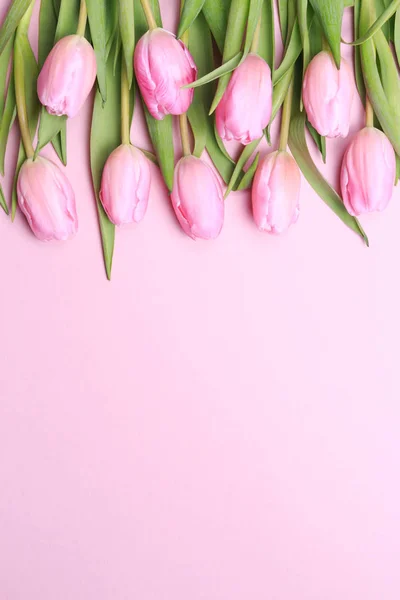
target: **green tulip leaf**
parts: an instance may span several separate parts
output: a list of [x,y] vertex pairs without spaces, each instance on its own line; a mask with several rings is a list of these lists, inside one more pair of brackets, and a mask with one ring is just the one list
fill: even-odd
[[303,73],[304,73],[309,63],[310,59],[310,41],[309,36],[307,14],[308,4],[308,0],[297,0],[297,8],[298,20],[300,35],[302,43],[303,53]]
[[128,79],[129,88],[131,88],[133,80],[133,57],[135,45],[135,35],[134,12],[134,0],[119,0],[119,23],[121,39]]
[[15,86],[14,81],[13,71],[11,71],[4,109],[0,123],[0,172],[4,177],[5,167],[5,157],[8,139],[10,130],[14,122],[17,113],[16,112]]
[[317,147],[321,154],[323,162],[326,163],[326,138],[320,135],[307,119],[306,125],[309,132]]
[[225,193],[225,199],[235,187],[240,176],[243,168],[257,148],[262,138],[256,140],[245,146],[237,162]]
[[106,62],[107,62],[111,51],[114,45],[115,40],[117,35],[119,35],[119,3],[115,0],[106,3]]
[[7,215],[9,215],[9,211],[2,187],[0,183],[0,205],[1,207]]
[[[20,55],[24,73],[23,74],[28,120],[30,132],[32,139],[36,131],[39,113],[39,102],[37,96],[37,88],[38,66],[27,36],[27,24],[23,28],[18,28],[14,45],[14,57],[18,54]],[[17,206],[17,201],[16,186],[20,168],[26,159],[25,151],[21,140],[20,144],[15,173],[12,197],[11,206],[11,219],[14,220]]]
[[264,1],[265,0],[250,0],[248,16],[246,29],[246,33],[244,47],[244,56],[246,56],[250,51],[254,37],[255,37],[257,26],[261,15],[261,11]]
[[8,42],[3,52],[0,56],[0,116],[3,112],[4,108],[6,91],[7,87],[7,78],[13,46],[14,40],[12,36]]
[[298,165],[309,183],[322,199],[331,209],[345,224],[362,238],[364,242],[368,245],[368,239],[357,219],[349,215],[340,197],[337,193],[324,178],[315,165],[308,150],[305,134],[305,117],[304,112],[295,114],[292,118],[290,126],[289,141],[289,147]]
[[344,4],[344,0],[309,0],[319,20],[325,36],[331,49],[337,68],[339,68],[341,57],[340,53],[341,33]]
[[[226,63],[236,56],[240,51],[242,46],[244,33],[246,28],[247,20],[249,12],[249,0],[232,0],[231,3],[228,21],[225,41],[223,55],[223,63]],[[210,114],[214,112],[220,101],[230,80],[230,73],[227,73],[219,79],[216,93],[210,110]]]
[[394,30],[394,44],[397,58],[399,65],[400,63],[400,10],[399,8],[396,12]]
[[76,32],[78,25],[80,0],[61,0],[59,11],[59,16],[58,18],[54,41],[56,42],[65,36],[70,35]]
[[277,68],[273,74],[273,82],[275,86],[293,66],[300,55],[302,49],[302,45],[299,26],[297,19],[294,25],[292,31],[286,51],[282,61],[278,68]]
[[260,153],[257,153],[253,161],[246,172],[237,188],[238,191],[248,189],[252,184],[254,176],[258,166],[260,157]]
[[185,0],[182,11],[177,35],[178,38],[181,38],[184,33],[189,29],[201,11],[203,7],[205,0]]
[[223,53],[228,21],[231,0],[205,0],[202,11],[220,52]]
[[86,0],[90,32],[92,41],[96,56],[97,64],[97,80],[99,89],[104,103],[107,99],[106,78],[106,44],[107,40],[106,29],[106,0]]
[[235,70],[242,60],[243,56],[243,52],[240,52],[231,59],[217,68],[210,72],[206,74],[192,83],[183,87],[185,88],[197,88],[209,83]]
[[274,15],[274,0],[264,0],[261,11],[261,25],[258,52],[261,57],[267,62],[270,67],[272,76],[275,68],[275,38]]
[[13,0],[1,27],[0,32],[0,55],[2,54],[11,38],[12,38],[22,18],[27,11],[30,5],[32,0]]
[[287,37],[288,29],[288,0],[278,0],[278,8],[280,27],[282,39],[285,45]]
[[376,20],[368,29],[365,34],[360,37],[353,42],[347,43],[350,45],[357,46],[362,44],[371,39],[378,30],[382,29],[383,25],[392,17],[400,6],[400,0],[393,0]]

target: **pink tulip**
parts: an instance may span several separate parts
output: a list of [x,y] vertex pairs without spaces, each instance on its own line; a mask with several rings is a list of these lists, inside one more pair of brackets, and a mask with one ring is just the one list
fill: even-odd
[[355,86],[351,68],[347,62],[342,57],[339,71],[330,52],[322,51],[313,58],[307,68],[303,84],[303,102],[310,122],[320,135],[331,138],[347,136],[349,131],[352,101],[354,94]]
[[26,160],[22,166],[18,176],[17,189],[18,202],[21,210],[25,215],[32,230],[36,237],[43,241],[60,240],[66,240],[74,236],[78,228],[78,221],[77,217],[74,192],[69,181],[59,167],[51,161],[40,156],[34,161],[30,159]]
[[59,40],[48,55],[39,75],[37,89],[39,99],[50,114],[74,117],[79,111],[85,102],[93,86],[96,76],[96,58],[93,48],[84,37],[77,35],[70,35]]
[[140,150],[131,145],[122,144],[111,153],[106,162],[103,170],[100,195],[101,202],[110,220],[116,225],[120,225],[134,222],[138,223],[142,220],[147,210],[150,188],[150,169],[148,160]]
[[291,225],[297,221],[299,213],[299,202],[301,178],[299,169],[294,159],[285,151],[278,151],[268,155],[260,162],[255,175],[252,191],[253,214],[256,224],[260,230],[275,234],[280,234],[286,231]]
[[137,80],[144,101],[151,115],[158,120],[162,120],[167,114],[178,115],[185,113],[190,106],[193,99],[194,90],[181,87],[196,81],[197,69],[193,59],[187,47],[171,33],[161,28],[157,28],[147,32],[139,41],[136,47],[134,55],[134,66]]
[[186,234],[192,238],[213,239],[217,238],[222,228],[224,220],[224,201],[222,187],[212,168],[202,160],[193,156],[185,156],[178,162],[175,169],[173,190],[171,196],[172,204],[179,222]]
[[374,127],[366,127],[357,133],[350,143],[345,153],[342,163],[340,181],[343,200],[349,214],[355,216],[374,211],[382,211],[387,207],[392,195],[395,179],[396,167],[395,152],[390,142],[384,133]]
[[246,145],[253,141],[262,137],[264,128],[268,125],[271,116],[272,104],[272,90],[271,71],[265,60],[256,54],[250,53],[234,72],[226,90],[216,110],[216,124],[219,135],[224,141],[236,140]]

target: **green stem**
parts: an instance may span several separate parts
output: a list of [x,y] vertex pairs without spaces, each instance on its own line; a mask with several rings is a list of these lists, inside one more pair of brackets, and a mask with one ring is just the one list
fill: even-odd
[[190,143],[189,130],[187,114],[185,113],[180,115],[179,119],[181,139],[182,143],[182,148],[184,156],[187,156],[191,154]]
[[123,144],[130,144],[130,100],[129,85],[128,81],[126,64],[124,58],[122,58],[121,85],[121,140]]
[[87,19],[87,9],[86,2],[85,0],[81,0],[80,7],[79,17],[77,31],[77,35],[82,36],[84,36],[86,27]]
[[15,92],[18,119],[21,136],[25,150],[26,156],[31,159],[34,155],[34,150],[31,136],[29,128],[25,91],[25,63],[20,41],[22,36],[27,34],[35,0],[33,0],[19,24],[17,30],[14,48],[14,70]]
[[261,14],[260,14],[254,34],[254,35],[251,46],[250,52],[255,53],[259,52],[258,51],[260,37],[261,25],[261,21],[262,17]]
[[149,0],[141,0],[142,7],[150,30],[156,29],[157,28],[157,24],[154,17],[153,12],[150,5]]
[[366,126],[369,127],[373,127],[374,125],[374,113],[372,105],[367,95],[366,97],[366,104],[365,108],[366,112]]
[[282,114],[281,127],[279,149],[281,151],[285,151],[287,147],[289,132],[290,123],[291,117],[291,112],[293,96],[293,78],[288,89],[286,97],[283,105]]

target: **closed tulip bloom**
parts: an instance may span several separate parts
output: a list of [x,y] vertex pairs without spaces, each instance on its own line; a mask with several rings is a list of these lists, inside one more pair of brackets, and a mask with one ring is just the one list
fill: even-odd
[[271,116],[272,104],[272,84],[270,68],[264,59],[256,54],[250,53],[234,72],[222,98],[216,109],[216,124],[219,135],[224,141],[236,140],[246,145],[253,141],[262,137],[264,128],[268,125]]
[[375,211],[381,211],[386,208],[392,196],[396,170],[395,152],[390,142],[384,133],[374,127],[366,127],[358,132],[350,143],[345,153],[342,163],[340,181],[343,200],[347,211],[353,216]]
[[286,231],[291,225],[297,221],[299,213],[299,204],[301,177],[299,169],[294,159],[285,151],[278,151],[266,156],[260,163],[256,172],[252,189],[252,203],[254,220],[260,230],[275,234],[280,234]]
[[303,102],[310,122],[320,135],[331,138],[346,137],[349,131],[351,112],[351,107],[355,88],[352,71],[347,61],[342,58],[340,69],[337,68],[332,56],[329,52],[322,51],[313,58],[307,68],[303,84]]
[[27,220],[35,236],[42,241],[61,240],[66,240],[74,236],[78,228],[78,221],[77,217],[74,192],[69,181],[59,167],[51,161],[39,156],[35,161],[29,159],[23,164],[19,173],[17,185],[17,195],[20,208]]
[[103,170],[100,195],[101,202],[111,222],[117,225],[139,222],[143,219],[147,209],[150,189],[150,172],[149,161],[141,151],[132,145],[122,144],[111,153],[106,162]]
[[46,108],[49,113],[60,116],[65,115],[73,118],[79,111],[85,102],[93,86],[96,76],[96,58],[93,48],[84,37],[77,35],[70,35],[59,40],[48,55],[39,75],[37,89],[39,100]]
[[222,228],[224,220],[224,201],[222,187],[216,175],[210,166],[202,160],[193,156],[185,156],[178,162],[175,169],[173,189],[171,196],[173,207],[179,222],[186,234],[192,238],[213,239],[217,238]]
[[156,28],[147,32],[139,41],[135,49],[134,58],[134,66],[137,80],[144,101],[151,115],[158,120],[162,120],[167,114],[180,115],[186,112],[190,106],[193,99],[194,89],[183,89],[183,86],[194,82],[197,76],[197,69],[193,59],[187,47],[171,33],[161,28]]

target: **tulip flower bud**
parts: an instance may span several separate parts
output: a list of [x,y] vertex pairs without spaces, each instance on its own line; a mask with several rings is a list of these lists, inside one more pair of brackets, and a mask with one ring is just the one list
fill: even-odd
[[272,84],[270,68],[264,59],[256,54],[250,53],[234,72],[221,100],[216,109],[216,127],[221,139],[227,141],[236,140],[246,145],[253,141],[262,137],[264,128],[268,125],[271,116],[272,104]]
[[210,166],[202,160],[193,156],[185,156],[178,162],[175,169],[173,190],[171,196],[172,204],[179,222],[186,234],[192,238],[213,239],[217,238],[222,228],[224,220],[224,201],[222,187],[216,175]]
[[350,215],[355,216],[374,211],[382,211],[387,207],[392,195],[396,171],[396,162],[394,149],[384,133],[374,127],[365,127],[354,136],[347,149],[344,156],[341,169],[340,181],[343,200],[346,208]]
[[70,35],[59,40],[48,55],[39,75],[37,86],[37,91],[40,102],[44,105],[49,113],[60,116],[65,115],[73,118],[79,111],[85,102],[93,86],[96,76],[96,58],[93,48],[84,37],[77,35]]
[[134,222],[138,223],[142,220],[147,210],[150,188],[150,169],[148,160],[142,152],[132,145],[122,144],[113,151],[106,161],[103,171],[101,185],[100,198],[105,211],[111,221],[116,225],[128,224]]
[[39,156],[35,160],[27,159],[22,166],[19,173],[17,184],[17,195],[20,208],[27,219],[30,226],[36,237],[43,241],[60,240],[66,240],[74,236],[78,228],[78,221],[77,217],[74,192],[69,181],[59,167],[51,161]]
[[342,58],[340,69],[337,68],[330,52],[322,51],[313,58],[307,68],[303,84],[303,101],[307,114],[308,120],[321,136],[332,138],[339,137],[346,137],[349,131],[352,102],[355,88],[352,71],[347,61]]
[[194,82],[197,76],[197,69],[193,59],[187,47],[171,33],[161,28],[157,28],[147,32],[139,41],[135,49],[134,58],[135,73],[143,99],[151,115],[158,120],[162,120],[167,114],[180,115],[186,112],[190,106],[193,99],[194,89],[183,89],[183,86]]
[[285,151],[277,151],[264,157],[258,166],[255,176],[252,191],[253,216],[257,226],[262,231],[277,234],[285,232],[291,225],[297,221],[299,213],[299,203],[301,178],[299,169],[294,159]]

